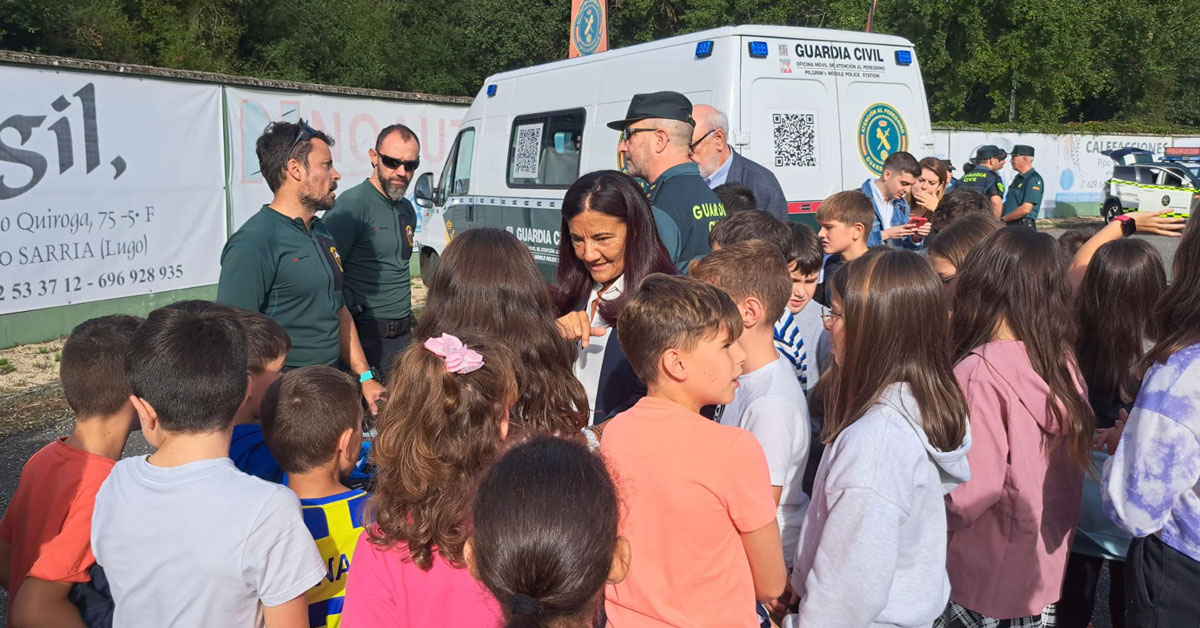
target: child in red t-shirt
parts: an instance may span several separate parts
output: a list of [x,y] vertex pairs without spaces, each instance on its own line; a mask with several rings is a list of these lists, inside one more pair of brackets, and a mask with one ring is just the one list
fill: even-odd
[[605,607],[611,626],[757,626],[754,601],[770,602],[783,592],[786,578],[770,477],[763,450],[752,434],[740,428],[720,425],[698,414],[702,406],[732,402],[746,354],[735,343],[744,326],[736,305],[721,290],[694,279],[656,274],[648,276],[623,307],[617,326],[619,340],[636,374],[647,384],[648,395],[605,425],[600,448],[611,466],[624,507],[620,534],[629,540],[633,559],[626,580],[607,587]]
[[19,485],[0,524],[0,584],[9,590],[8,622],[22,626],[83,626],[79,610],[69,599],[73,585],[90,581],[89,570],[95,562],[90,545],[91,521],[96,494],[123,450],[129,433],[137,423],[123,371],[130,340],[142,319],[116,314],[86,321],[75,328],[65,342],[61,354],[60,377],[65,397],[76,418],[73,434],[48,443],[28,460],[20,475]]

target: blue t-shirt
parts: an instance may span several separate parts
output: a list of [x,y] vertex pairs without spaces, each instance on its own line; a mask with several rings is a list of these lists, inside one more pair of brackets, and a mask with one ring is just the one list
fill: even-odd
[[234,426],[229,455],[237,469],[248,474],[271,482],[282,483],[284,474],[265,443],[262,431],[261,424],[240,424]]

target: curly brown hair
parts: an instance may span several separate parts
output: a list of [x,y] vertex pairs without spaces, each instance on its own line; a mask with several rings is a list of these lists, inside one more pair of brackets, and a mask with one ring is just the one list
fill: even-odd
[[466,346],[484,356],[484,367],[467,374],[448,373],[444,361],[421,344],[413,344],[401,355],[387,382],[387,390],[396,391],[379,417],[372,455],[376,466],[375,487],[368,503],[369,541],[381,546],[406,545],[412,561],[424,571],[431,567],[435,550],[454,566],[463,567],[462,550],[468,534],[469,508],[477,479],[498,456],[502,447],[501,427],[517,394],[511,351],[496,338],[478,330],[452,330]]

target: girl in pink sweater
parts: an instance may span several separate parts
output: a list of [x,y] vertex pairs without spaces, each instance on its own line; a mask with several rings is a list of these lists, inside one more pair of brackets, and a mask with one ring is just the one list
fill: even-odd
[[1053,605],[1059,598],[1072,535],[1080,512],[1083,472],[1089,465],[1093,417],[1081,385],[1073,350],[1076,333],[1065,259],[1052,237],[1026,229],[1003,229],[988,237],[969,254],[959,272],[952,319],[952,340],[958,364],[955,372],[970,409],[972,447],[968,456],[972,477],[946,498],[950,536],[947,563],[951,586],[950,604],[936,626],[955,628],[1002,625],[1024,628],[1052,625]]
[[493,595],[466,570],[462,551],[469,531],[469,508],[477,479],[499,453],[508,429],[508,410],[517,395],[510,350],[482,332],[463,332],[458,337],[445,334],[408,347],[392,370],[387,389],[393,394],[380,417],[372,454],[377,468],[374,492],[368,503],[369,522],[354,551],[353,568],[348,578],[341,624],[344,628],[370,628],[422,626],[464,626],[494,628],[503,622],[500,607]]

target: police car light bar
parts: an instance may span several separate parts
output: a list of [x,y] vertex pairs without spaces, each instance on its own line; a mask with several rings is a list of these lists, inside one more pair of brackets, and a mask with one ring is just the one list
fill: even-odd
[[705,58],[711,56],[713,51],[714,42],[710,40],[705,40],[697,43],[695,51],[695,58]]
[[911,65],[913,60],[912,51],[908,50],[897,50],[895,53],[896,64],[904,66]]
[[492,84],[487,86],[487,96],[492,97],[496,95],[497,89],[496,85]]
[[749,56],[752,58],[767,58],[769,49],[767,43],[762,41],[751,41],[749,44]]
[[1200,161],[1200,147],[1166,147],[1164,150],[1164,161]]

